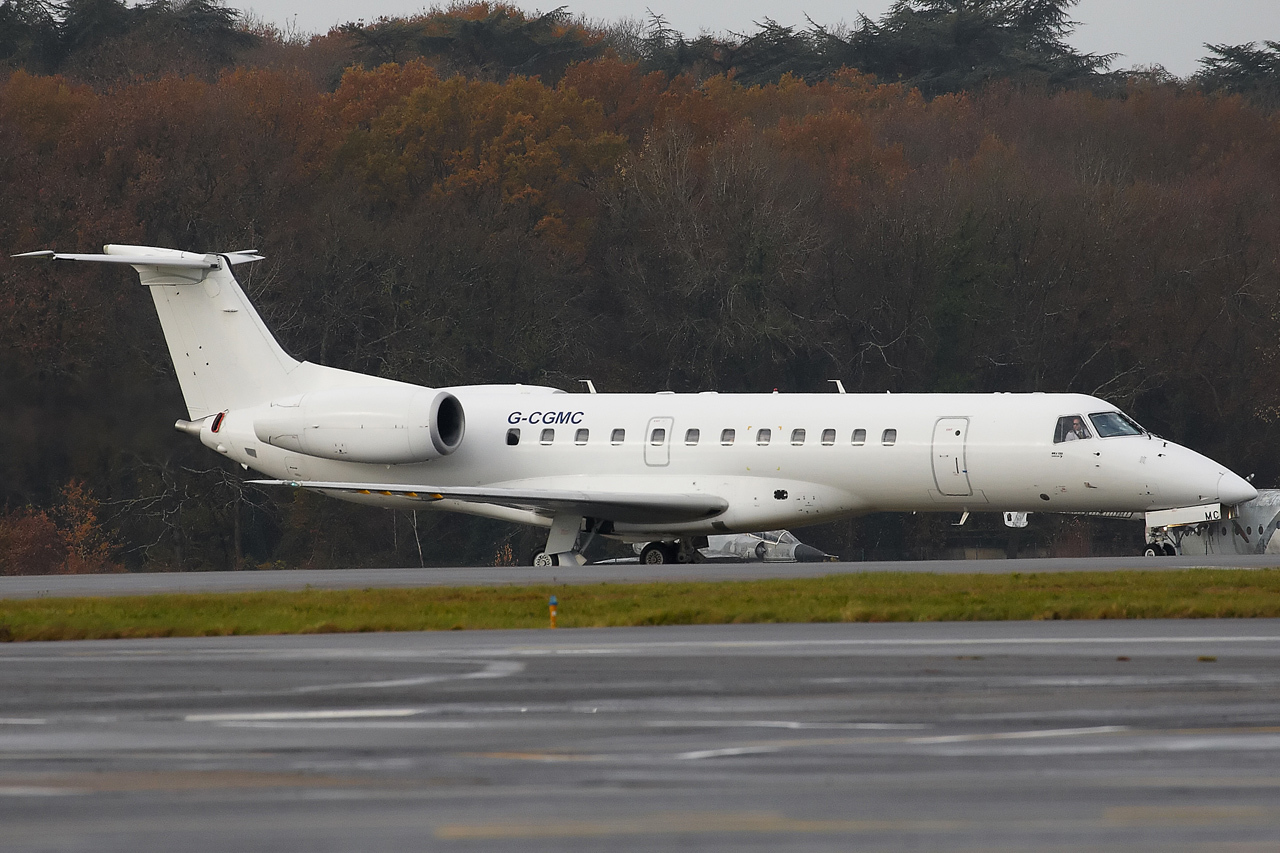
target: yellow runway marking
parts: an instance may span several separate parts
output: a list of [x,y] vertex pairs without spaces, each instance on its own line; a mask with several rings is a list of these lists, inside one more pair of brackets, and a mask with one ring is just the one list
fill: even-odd
[[1173,806],[1126,806],[1107,808],[1103,814],[1104,822],[1114,825],[1135,826],[1155,825],[1168,826],[1202,826],[1273,823],[1280,818],[1280,807],[1240,806],[1200,806],[1188,804]]

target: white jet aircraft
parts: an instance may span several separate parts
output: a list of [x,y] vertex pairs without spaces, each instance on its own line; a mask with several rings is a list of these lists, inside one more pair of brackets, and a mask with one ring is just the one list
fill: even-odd
[[102,256],[32,252],[28,257],[131,265],[153,297],[190,416],[175,425],[218,453],[273,478],[256,482],[305,488],[345,500],[397,508],[435,508],[550,528],[536,564],[582,563],[581,551],[597,536],[645,543],[645,562],[693,561],[709,535],[794,527],[879,511],[1128,513],[1194,507],[1215,508],[1224,518],[1257,493],[1249,483],[1211,459],[1151,434],[1101,398],[1077,394],[673,394],[569,394],[548,386],[494,385],[429,388],[295,360],[277,344],[233,276],[232,266],[261,258],[254,252],[203,254],[151,247],[107,245]]

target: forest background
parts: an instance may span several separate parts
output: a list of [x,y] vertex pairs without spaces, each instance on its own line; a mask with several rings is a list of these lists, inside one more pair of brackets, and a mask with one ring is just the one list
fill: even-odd
[[[687,39],[658,19],[602,25],[490,3],[456,5],[409,18],[346,25],[314,38],[288,35],[213,1],[3,0],[0,4],[0,471],[0,573],[520,562],[540,544],[537,532],[436,512],[394,512],[244,486],[244,475],[171,427],[186,412],[147,292],[122,270],[41,265],[6,257],[28,250],[97,251],[105,241],[206,251],[256,248],[268,257],[241,276],[266,322],[295,357],[432,386],[492,382],[543,383],[573,390],[584,376],[606,391],[825,391],[839,377],[851,391],[1078,391],[1107,397],[1152,429],[1273,486],[1280,482],[1280,384],[1275,381],[1280,293],[1280,44],[1208,45],[1199,75],[1179,80],[1156,68],[1109,71],[1112,58],[1078,54],[1065,44],[1072,0],[907,0],[850,28],[797,30],[762,21],[755,34]],[[805,530],[803,539],[845,557],[931,557],[983,546],[1042,554],[1125,553],[1141,545],[1140,524],[1036,516],[1019,540],[986,515],[956,529],[952,517],[882,515]]]

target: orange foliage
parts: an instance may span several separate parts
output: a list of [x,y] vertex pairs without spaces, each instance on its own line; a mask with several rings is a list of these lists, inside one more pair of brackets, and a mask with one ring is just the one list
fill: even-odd
[[22,70],[13,72],[0,90],[0,114],[20,130],[30,145],[43,152],[49,152],[56,146],[66,132],[97,98],[87,86],[72,85],[61,77],[35,77]]
[[[359,175],[366,192],[373,201],[394,206],[410,205],[423,198],[439,201],[448,198],[489,207],[495,216],[518,214],[565,252],[581,253],[590,211],[584,186],[592,177],[609,174],[626,150],[625,140],[608,130],[599,104],[568,89],[550,89],[534,79],[515,77],[502,84],[455,77],[441,82],[415,66],[407,72],[419,85],[399,100],[389,98],[367,128],[351,127],[340,161]],[[391,81],[405,70],[385,66],[378,71],[381,92],[398,92],[404,87]],[[367,91],[370,75],[350,75],[351,85]],[[354,97],[340,89],[334,103],[350,103]]]
[[607,129],[626,137],[634,145],[640,142],[652,126],[660,99],[668,84],[666,75],[659,72],[641,74],[636,63],[627,63],[612,57],[572,65],[566,72],[559,85],[559,89],[574,91],[582,97],[595,101],[603,110]]
[[100,504],[81,479],[72,479],[62,490],[62,504],[57,513],[62,540],[66,555],[63,572],[71,574],[99,572],[109,570],[111,546],[102,530],[99,516]]
[[59,531],[47,513],[39,510],[29,509],[0,517],[0,574],[7,575],[50,574],[57,573],[64,564],[66,556],[65,544]]
[[89,573],[120,570],[111,561],[111,547],[102,529],[99,514],[99,505],[82,480],[73,479],[63,488],[61,505],[52,513],[35,509],[27,509],[0,517],[0,575],[66,574]]
[[798,122],[783,118],[778,128],[777,136],[783,150],[807,162],[829,182],[829,194],[835,203],[848,207],[854,205],[864,184],[877,181],[888,183],[905,176],[909,170],[900,145],[886,147],[877,144],[870,127],[859,116],[844,110],[830,110],[808,115]]
[[370,70],[357,67],[349,68],[344,74],[339,89],[325,99],[326,109],[340,126],[349,131],[359,129],[367,130],[372,121],[392,106],[401,102],[414,90],[422,86],[437,82],[436,72],[422,60],[418,59],[404,64],[389,63]]

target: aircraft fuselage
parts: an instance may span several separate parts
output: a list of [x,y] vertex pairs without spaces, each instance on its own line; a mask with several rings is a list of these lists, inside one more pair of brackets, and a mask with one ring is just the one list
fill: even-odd
[[[1061,418],[1117,411],[1113,405],[1091,396],[1071,394],[573,394],[535,386],[467,386],[444,389],[460,401],[466,417],[465,435],[453,454],[414,464],[383,465],[318,458],[263,444],[254,433],[258,410],[229,411],[215,436],[205,426],[204,443],[261,472],[286,480],[367,482],[561,490],[601,487],[642,494],[707,493],[726,499],[729,508],[715,517],[676,524],[616,524],[615,533],[711,534],[804,525],[878,511],[1137,512],[1218,501],[1231,504],[1254,495],[1253,488],[1223,466],[1191,450],[1146,433],[1055,442],[1055,426]],[[438,508],[539,523],[519,510],[442,500]],[[331,494],[336,497],[387,506],[422,507],[422,502],[392,494]]]

